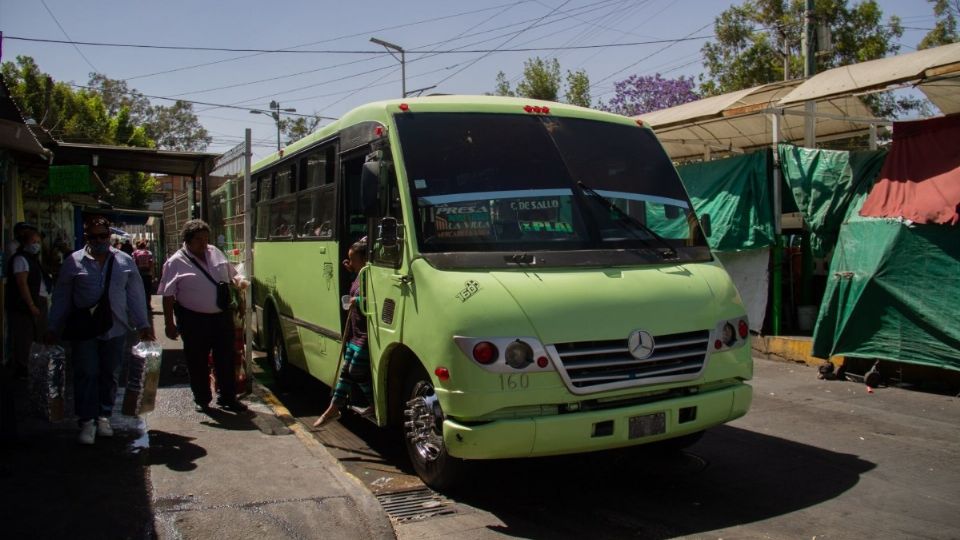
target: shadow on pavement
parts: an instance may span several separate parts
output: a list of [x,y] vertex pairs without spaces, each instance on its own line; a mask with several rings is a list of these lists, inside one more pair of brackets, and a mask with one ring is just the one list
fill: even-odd
[[0,503],[4,516],[0,529],[4,538],[154,538],[155,534],[150,497],[151,491],[141,454],[130,449],[140,434],[118,430],[112,438],[98,437],[93,446],[80,446],[76,440],[78,430],[73,417],[58,423],[50,423],[35,416],[29,411],[24,383],[15,388],[18,417],[18,439],[0,449]]
[[665,538],[702,533],[757,522],[827,502],[856,485],[861,475],[875,467],[873,463],[852,456],[729,426],[722,426],[709,430],[702,441],[685,452],[663,455],[640,448],[581,455],[474,464],[469,492],[451,497],[496,515],[506,526],[489,528],[502,534],[527,538],[578,538],[593,531],[603,531],[608,538]]

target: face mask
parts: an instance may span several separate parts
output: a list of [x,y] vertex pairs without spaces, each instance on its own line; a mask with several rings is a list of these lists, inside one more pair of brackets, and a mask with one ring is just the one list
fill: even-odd
[[33,254],[35,255],[39,253],[41,249],[41,245],[38,243],[34,243],[28,245],[24,247],[24,251],[28,253]]
[[103,255],[109,253],[109,244],[96,242],[98,243],[89,243],[88,246],[90,252],[94,255]]

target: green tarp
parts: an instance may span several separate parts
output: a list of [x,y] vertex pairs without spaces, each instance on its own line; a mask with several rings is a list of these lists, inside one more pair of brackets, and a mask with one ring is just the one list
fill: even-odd
[[[872,187],[887,155],[885,150],[858,152],[810,149],[784,144],[780,144],[778,150],[784,179],[789,186],[791,195],[811,232],[811,245],[815,256],[824,257],[835,244],[841,225],[852,207],[859,208]],[[788,194],[784,193],[784,201],[788,200]]]
[[757,152],[752,154],[725,159],[679,166],[677,169],[692,201],[698,216],[710,215],[712,234],[708,239],[711,249],[718,251],[736,251],[766,247],[773,244],[773,216],[768,176],[768,152]]
[[876,358],[960,370],[960,326],[957,322],[957,303],[960,298],[960,227],[935,225],[908,226],[898,221],[853,217],[842,228],[833,258],[827,285],[813,339],[813,355],[823,358],[836,354],[868,358]]

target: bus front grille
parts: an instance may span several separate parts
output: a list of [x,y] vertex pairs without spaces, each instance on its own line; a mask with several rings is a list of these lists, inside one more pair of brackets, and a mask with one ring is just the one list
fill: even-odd
[[562,343],[548,347],[549,352],[558,360],[557,364],[564,381],[573,393],[581,394],[667,382],[691,380],[699,376],[705,365],[709,336],[709,330],[654,336],[655,349],[648,358],[638,359],[630,354],[626,339],[599,341]]

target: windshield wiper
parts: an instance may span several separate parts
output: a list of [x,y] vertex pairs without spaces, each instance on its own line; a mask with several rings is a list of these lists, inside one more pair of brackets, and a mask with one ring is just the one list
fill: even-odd
[[[585,194],[593,197],[607,208],[617,214],[620,218],[621,223],[626,222],[639,228],[648,234],[660,244],[664,247],[664,251],[657,251],[664,259],[678,259],[678,252],[661,236],[641,221],[627,213],[607,198],[601,195],[581,181],[577,180],[576,184],[581,191]],[[650,243],[638,235],[637,238],[645,242],[649,247]]]

